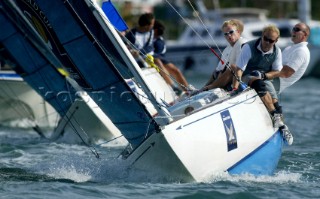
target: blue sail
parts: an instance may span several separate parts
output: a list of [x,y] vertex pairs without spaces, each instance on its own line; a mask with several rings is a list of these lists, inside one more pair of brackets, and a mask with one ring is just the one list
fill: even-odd
[[73,1],[55,0],[56,1],[40,0],[27,0],[23,1],[15,1],[23,13],[27,13],[29,18],[38,22],[33,24],[35,29],[42,35],[43,40],[50,44],[52,50],[64,66],[71,70],[71,76],[91,97],[101,109],[111,120],[129,142],[135,147],[139,145],[146,137],[155,132],[158,128],[157,124],[148,112],[145,107],[135,95],[127,84],[124,78],[130,78],[132,75],[125,62],[108,36],[99,24],[86,2],[77,0]]
[[120,15],[112,3],[111,0],[107,0],[102,3],[102,9],[114,27],[119,31],[124,31],[128,29],[128,28],[125,22]]
[[65,76],[58,71],[57,68],[53,67],[53,63],[57,61],[52,55],[50,59],[48,59],[49,54],[45,46],[43,46],[41,41],[38,40],[18,13],[10,9],[8,4],[5,2],[1,2],[0,17],[0,26],[5,28],[0,31],[1,59],[10,64],[17,73],[21,75],[26,82],[49,103],[53,106],[60,116],[64,116],[74,100],[73,97],[75,92],[66,81]]

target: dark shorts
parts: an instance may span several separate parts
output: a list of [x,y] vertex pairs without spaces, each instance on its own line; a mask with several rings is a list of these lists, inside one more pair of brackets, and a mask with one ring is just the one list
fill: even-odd
[[[276,78],[272,80],[264,80],[265,86],[266,84],[266,89],[270,94],[273,99],[278,99],[279,85],[280,85],[279,78]],[[242,77],[242,81],[248,85],[248,84],[252,78],[256,78],[255,76],[247,75],[246,75]]]
[[219,71],[215,70],[212,74],[212,77],[215,79],[217,79],[220,74],[225,72],[227,68],[226,66],[224,69]]
[[277,93],[278,93],[275,88],[273,82],[273,80],[265,80],[266,89],[270,94],[273,99],[278,99],[278,97]]
[[171,62],[168,61],[168,60],[161,58],[162,63],[165,65]]

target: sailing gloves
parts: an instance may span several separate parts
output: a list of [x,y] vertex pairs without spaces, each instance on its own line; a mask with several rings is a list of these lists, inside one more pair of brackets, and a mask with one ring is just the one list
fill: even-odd
[[267,80],[268,79],[265,73],[257,70],[255,70],[251,72],[250,75],[253,76],[254,76],[262,80]]

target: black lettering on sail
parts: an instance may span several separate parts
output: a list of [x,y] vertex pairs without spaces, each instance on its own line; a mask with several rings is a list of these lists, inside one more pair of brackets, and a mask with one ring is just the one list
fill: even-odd
[[[80,72],[75,66],[75,65],[65,50],[63,46],[60,42],[58,38],[49,21],[44,13],[39,7],[34,0],[23,0],[21,1],[17,1],[17,4],[23,12],[35,29],[39,34],[43,40],[56,56],[57,56],[73,79],[76,80],[79,85],[86,89],[92,88],[88,84],[84,79],[82,74]],[[55,66],[58,67],[60,66]]]

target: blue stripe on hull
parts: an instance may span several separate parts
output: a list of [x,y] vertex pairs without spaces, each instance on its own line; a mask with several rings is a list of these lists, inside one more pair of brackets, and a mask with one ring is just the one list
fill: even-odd
[[255,175],[272,175],[274,172],[277,166],[281,156],[283,143],[283,139],[280,133],[280,131],[277,131],[271,138],[254,151],[244,158],[239,162],[227,170],[231,174],[238,174],[249,173]]
[[17,74],[13,73],[0,73],[0,79],[2,80],[11,79],[9,80],[13,79],[22,80],[21,76]]

